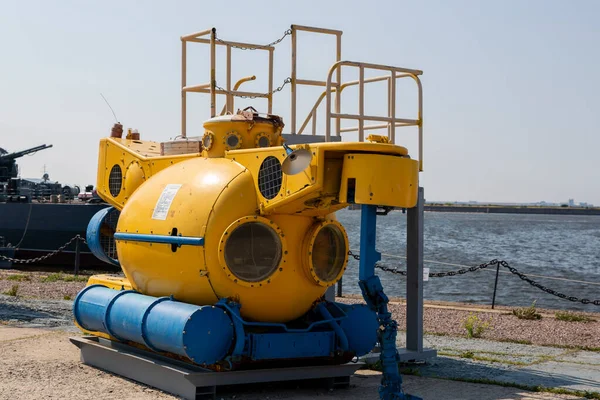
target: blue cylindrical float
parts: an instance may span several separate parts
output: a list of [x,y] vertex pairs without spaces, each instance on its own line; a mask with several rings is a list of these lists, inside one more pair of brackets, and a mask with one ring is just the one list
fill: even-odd
[[168,352],[186,357],[198,364],[213,364],[225,358],[230,350],[234,335],[233,324],[226,311],[215,306],[199,306],[175,301],[169,297],[159,298],[143,295],[132,290],[114,290],[101,285],[91,285],[82,290],[77,296],[74,302],[74,314],[76,322],[86,330],[106,333],[117,339],[142,344],[155,351]]

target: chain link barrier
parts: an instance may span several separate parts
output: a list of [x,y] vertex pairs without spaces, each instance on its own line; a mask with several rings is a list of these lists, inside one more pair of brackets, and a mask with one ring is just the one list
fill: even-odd
[[[574,302],[579,302],[583,304],[592,304],[600,307],[600,299],[595,300],[591,300],[584,298],[580,298],[573,296],[568,296],[562,293],[547,287],[533,280],[510,265],[506,261],[495,259],[479,265],[452,271],[433,273],[429,273],[429,277],[437,278],[449,276],[454,276],[485,269],[491,266],[500,266],[507,269],[513,274],[517,276],[522,280],[543,291],[554,296]],[[389,267],[377,262],[374,267],[383,271],[403,276],[406,276],[406,271],[401,270]],[[360,255],[356,254],[349,250],[348,255],[352,257],[356,260],[360,260]]]
[[[218,37],[215,37],[215,40],[222,44],[230,46],[230,47],[242,50],[252,50],[265,49],[276,45],[283,41],[287,36],[292,34],[292,30],[288,28],[281,37],[267,44],[263,45],[251,46],[252,47],[237,45],[226,41]],[[228,90],[218,86],[215,81],[215,88],[226,93],[226,94],[231,95],[244,99],[251,99],[262,98],[270,96],[277,92],[281,92],[287,84],[292,82],[291,77],[287,77],[284,81],[282,85],[270,92],[254,95],[241,95],[237,94],[233,91]]]
[[276,45],[283,41],[285,37],[292,34],[292,30],[290,28],[284,32],[283,36],[268,44],[249,47],[237,45],[226,41],[218,37],[215,37],[215,40],[222,44],[230,46],[237,49],[244,50],[250,50],[265,49]]
[[267,97],[273,95],[274,93],[282,91],[287,84],[293,82],[290,76],[283,81],[283,84],[270,92],[260,94],[252,95],[242,95],[238,94],[234,91],[230,91],[219,86],[215,84],[215,88],[224,92],[227,94],[237,97],[245,99],[253,99]]
[[62,252],[70,245],[75,241],[78,240],[87,245],[87,240],[79,235],[76,235],[63,245],[57,249],[45,255],[30,259],[18,259],[0,255],[0,260],[7,261],[16,264],[30,264],[42,261],[54,256]]

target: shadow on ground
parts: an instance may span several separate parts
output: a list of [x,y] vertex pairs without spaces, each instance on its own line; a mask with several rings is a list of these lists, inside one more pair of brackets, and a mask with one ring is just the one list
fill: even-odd
[[14,326],[31,327],[44,327],[48,328],[57,327],[68,327],[73,325],[72,310],[71,312],[72,303],[67,301],[58,301],[22,299],[17,297],[5,296],[0,296],[0,321],[7,322]]
[[414,367],[420,376],[453,379],[490,381],[532,386],[541,386],[549,388],[561,388],[596,392],[600,391],[600,366],[596,367],[588,365],[583,365],[561,362],[542,362],[527,366],[519,366],[496,363],[484,363],[467,359],[457,359],[443,356],[439,356],[428,364]]

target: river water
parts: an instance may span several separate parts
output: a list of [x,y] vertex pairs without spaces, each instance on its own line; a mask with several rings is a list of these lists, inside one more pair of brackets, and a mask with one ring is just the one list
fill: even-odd
[[[545,286],[572,296],[593,300],[600,299],[600,216],[587,216],[451,213],[425,212],[424,260],[431,272],[455,270],[460,267],[436,264],[429,261],[444,262],[469,266],[476,265],[495,259],[500,259],[524,273],[592,282],[597,285],[542,278],[532,278]],[[426,300],[452,301],[483,304],[491,304],[495,274],[495,269],[478,271],[452,277],[432,278],[424,284],[424,296]],[[532,286],[512,274],[500,273],[496,304],[512,306],[528,306],[535,300],[538,307],[600,312],[600,306],[576,303],[550,295]],[[406,256],[406,214],[394,211],[386,216],[378,217],[377,238],[377,248],[382,253],[401,256]],[[344,210],[336,213],[338,219],[345,227],[348,233],[351,250],[359,251],[360,210]],[[404,297],[406,281],[404,277],[377,270],[388,295]],[[358,286],[358,262],[351,259],[343,280],[344,293],[360,293]],[[405,269],[405,260],[382,255],[382,264]]]

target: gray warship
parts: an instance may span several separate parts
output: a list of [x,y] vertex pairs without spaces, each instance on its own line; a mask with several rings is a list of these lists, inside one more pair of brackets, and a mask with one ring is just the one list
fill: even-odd
[[[74,239],[78,236],[84,239],[88,222],[95,213],[101,209],[107,207],[95,193],[92,185],[85,186],[83,193],[77,185],[70,186],[51,181],[47,172],[40,178],[20,178],[17,161],[20,157],[53,147],[45,144],[39,146],[11,153],[0,147],[0,257],[0,268],[14,268],[20,266],[55,266],[68,267],[74,265],[76,250],[80,253],[80,264],[87,268],[110,267],[92,255],[84,240]],[[21,260],[35,260],[26,262],[13,262],[3,257],[8,257]],[[60,253],[53,253],[68,243]]]

